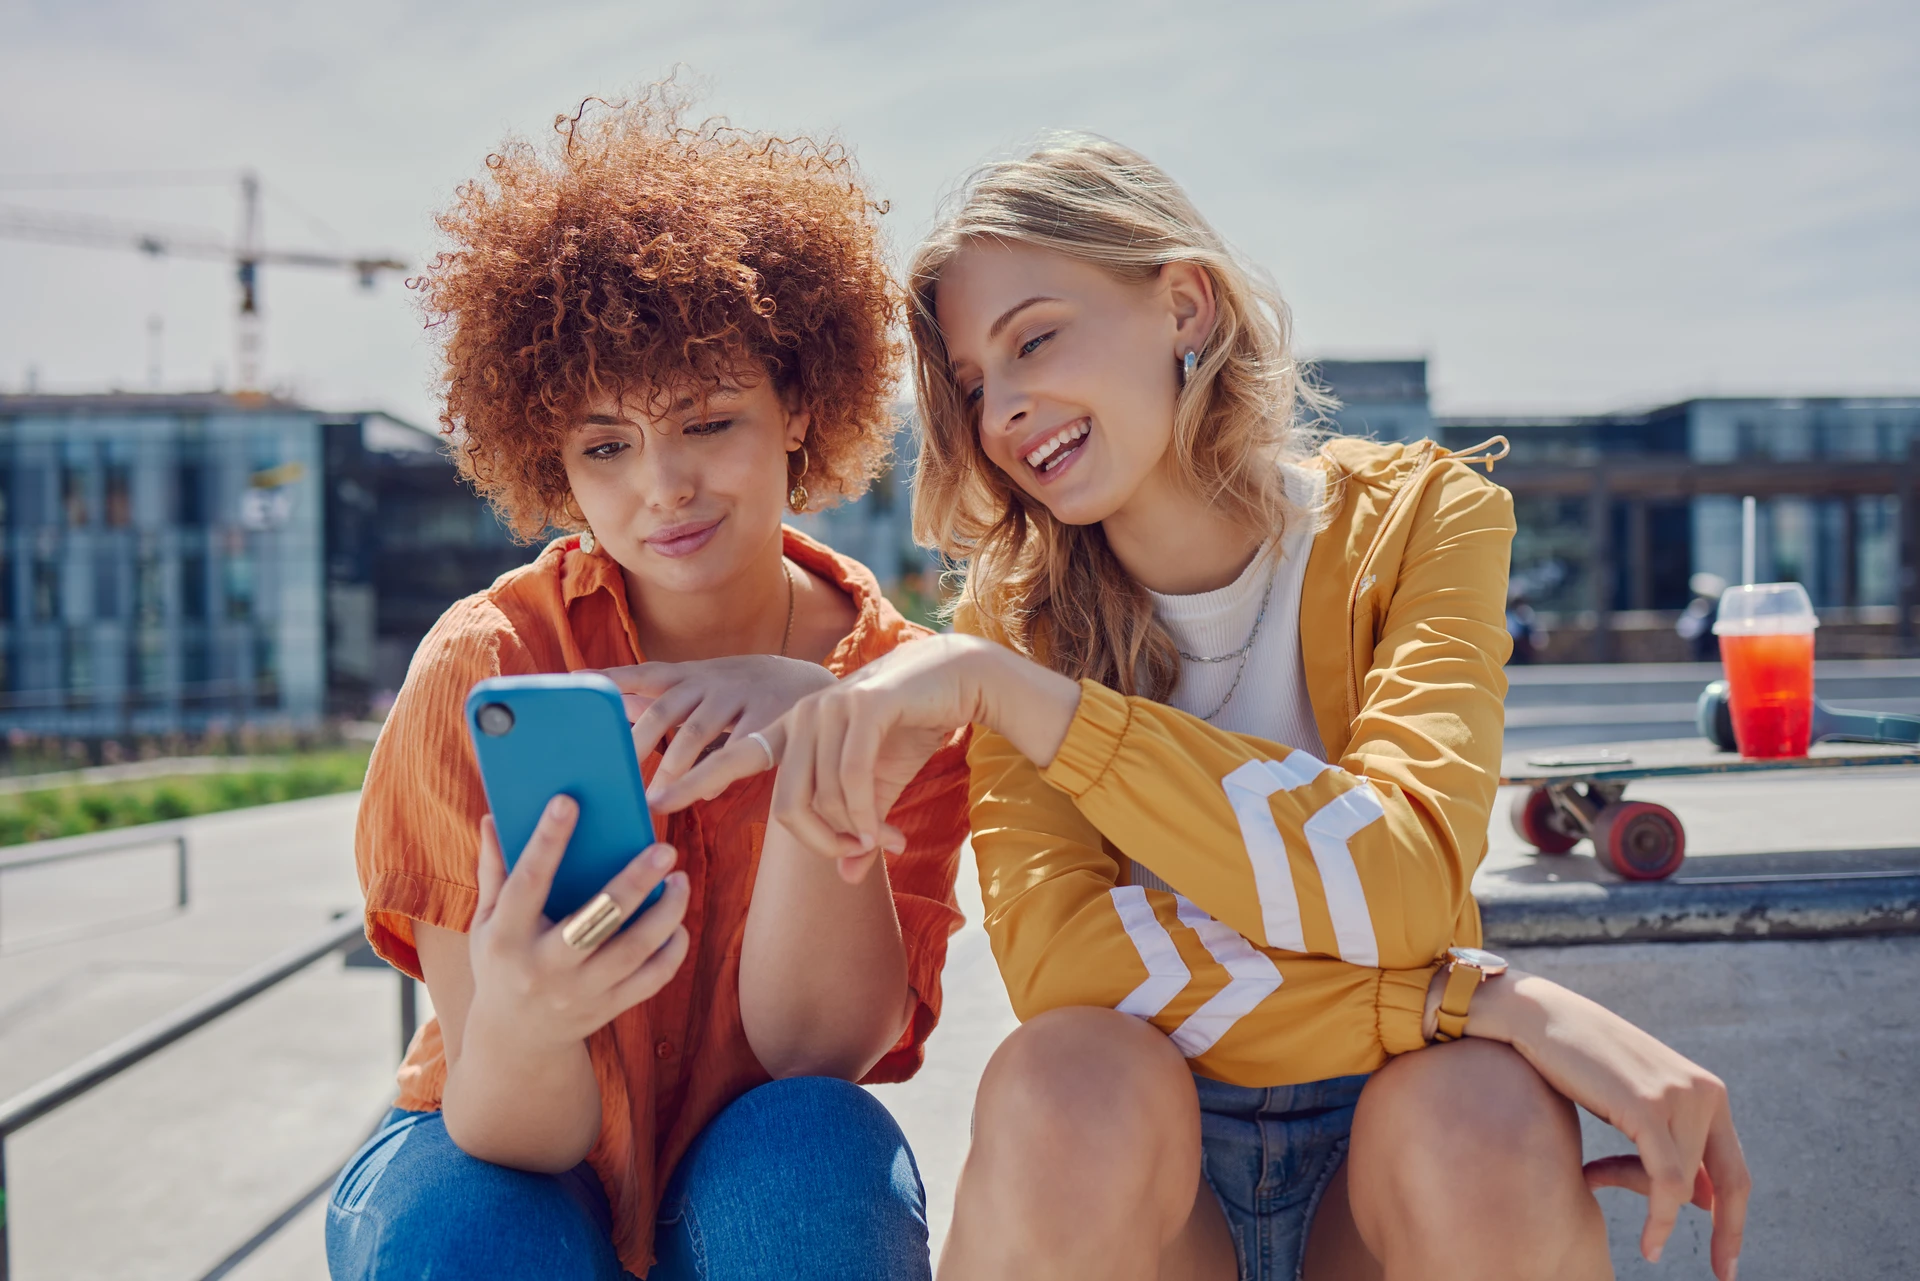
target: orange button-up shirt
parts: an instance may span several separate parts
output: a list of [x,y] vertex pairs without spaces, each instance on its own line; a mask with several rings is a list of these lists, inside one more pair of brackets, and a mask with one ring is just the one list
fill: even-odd
[[[413,922],[465,932],[476,909],[478,826],[488,807],[462,713],[469,688],[486,677],[624,666],[642,661],[620,569],[608,556],[583,554],[572,536],[552,543],[536,560],[450,608],[420,645],[372,756],[359,812],[355,846],[369,937],[380,956],[420,977]],[[661,838],[675,846],[690,880],[689,955],[669,985],[588,1038],[602,1099],[602,1129],[587,1159],[605,1187],[613,1211],[614,1245],[625,1268],[643,1276],[652,1264],[654,1221],[665,1182],[699,1131],[734,1098],[770,1079],[746,1041],[739,1007],[739,963],[745,919],[769,810],[773,775],[766,773],[666,819]],[[888,816],[908,837],[905,851],[886,862],[917,1006],[902,1039],[867,1075],[870,1082],[901,1081],[916,1072],[941,1006],[940,976],[949,938],[963,920],[953,898],[958,850],[968,831],[968,780],[964,733],[931,758]],[[864,567],[789,529],[785,554],[842,589],[857,606],[857,622],[825,662],[838,677],[927,632],[901,618]],[[423,1025],[400,1070],[398,1107],[437,1110],[447,1075],[438,1021]]]

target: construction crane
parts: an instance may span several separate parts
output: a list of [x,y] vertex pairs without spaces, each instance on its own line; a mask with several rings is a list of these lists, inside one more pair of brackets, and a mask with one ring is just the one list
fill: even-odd
[[[372,288],[381,272],[403,272],[408,264],[389,254],[352,255],[312,250],[273,249],[261,244],[260,180],[250,168],[237,173],[241,207],[239,239],[230,241],[207,229],[136,224],[124,220],[0,204],[0,238],[134,250],[149,255],[230,262],[238,290],[235,338],[237,379],[241,392],[258,392],[261,376],[262,327],[259,306],[261,267],[268,265],[347,270],[355,274],[362,288]],[[72,175],[62,179],[0,181],[4,187],[101,187],[150,185],[141,179],[199,181],[194,175]]]

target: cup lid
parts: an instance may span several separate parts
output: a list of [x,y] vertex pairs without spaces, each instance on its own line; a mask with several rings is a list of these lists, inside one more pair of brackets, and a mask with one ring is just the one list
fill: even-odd
[[1712,630],[1717,635],[1781,634],[1810,632],[1819,625],[1805,590],[1798,582],[1781,583],[1755,584],[1729,587],[1720,598],[1717,619]]

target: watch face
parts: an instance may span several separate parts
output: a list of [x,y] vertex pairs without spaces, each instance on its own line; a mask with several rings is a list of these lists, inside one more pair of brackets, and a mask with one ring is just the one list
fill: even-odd
[[1473,967],[1492,973],[1503,971],[1508,966],[1505,958],[1484,949],[1465,947],[1449,948],[1449,955],[1456,960]]

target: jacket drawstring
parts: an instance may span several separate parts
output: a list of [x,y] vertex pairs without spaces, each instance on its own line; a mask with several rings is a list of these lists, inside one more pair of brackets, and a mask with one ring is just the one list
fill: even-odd
[[[1510,454],[1510,443],[1504,435],[1495,435],[1487,440],[1452,455],[1454,460],[1470,465],[1479,464],[1484,465],[1488,474],[1492,474],[1496,462],[1505,459]],[[1482,452],[1495,450],[1497,446],[1497,452]]]

